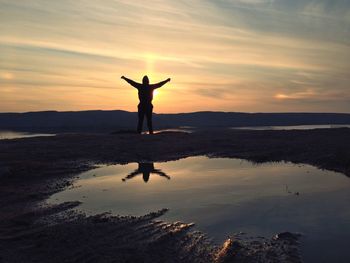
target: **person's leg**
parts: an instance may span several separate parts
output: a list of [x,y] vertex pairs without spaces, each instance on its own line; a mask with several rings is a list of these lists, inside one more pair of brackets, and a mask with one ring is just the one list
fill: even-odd
[[138,119],[137,132],[141,134],[142,132],[143,121],[145,113],[144,109],[143,108],[143,107],[138,106]]
[[146,113],[147,123],[149,131],[150,134],[154,134],[153,133],[152,118],[153,106],[152,104],[149,108],[148,106]]

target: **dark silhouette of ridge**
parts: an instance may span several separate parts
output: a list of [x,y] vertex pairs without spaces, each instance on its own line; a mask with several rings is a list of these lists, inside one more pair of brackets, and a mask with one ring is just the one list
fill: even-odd
[[[95,110],[95,111],[75,111],[62,112],[52,111],[17,113],[0,113],[0,130],[7,130],[53,132],[83,132],[111,132],[121,130],[129,130],[134,129],[138,117],[136,112],[130,112],[118,110],[108,111]],[[200,128],[246,127],[247,126],[278,126],[301,125],[324,125],[329,124],[333,125],[350,124],[350,114],[342,113],[246,113],[224,112],[208,112],[179,113],[175,114],[153,114],[157,129],[174,128],[185,126]]]

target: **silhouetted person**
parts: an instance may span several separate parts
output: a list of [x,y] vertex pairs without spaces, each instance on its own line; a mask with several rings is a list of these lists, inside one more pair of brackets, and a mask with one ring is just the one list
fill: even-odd
[[170,179],[170,178],[167,174],[163,172],[159,169],[155,169],[154,167],[154,163],[138,163],[138,169],[137,169],[133,172],[129,174],[124,178],[121,180],[125,182],[126,180],[131,179],[138,175],[143,174],[143,178],[144,182],[148,182],[149,178],[151,173],[154,174]]
[[170,78],[164,81],[154,84],[150,84],[147,76],[143,76],[142,84],[134,81],[123,76],[121,78],[128,82],[131,85],[137,89],[138,89],[138,95],[140,103],[138,105],[138,121],[137,132],[140,133],[142,132],[143,120],[146,114],[148,128],[150,134],[153,134],[152,120],[153,104],[152,106],[153,95],[153,90],[161,87],[165,84],[170,81]]

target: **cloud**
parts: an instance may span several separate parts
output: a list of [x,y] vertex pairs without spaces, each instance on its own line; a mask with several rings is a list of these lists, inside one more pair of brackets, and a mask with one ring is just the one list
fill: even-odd
[[0,79],[7,80],[11,80],[15,78],[13,77],[15,77],[13,73],[9,72],[0,72]]
[[274,2],[276,0],[232,0],[227,2],[236,3],[234,2],[238,3],[236,2],[247,4],[270,4]]
[[[339,94],[348,94],[350,57],[350,2],[337,0],[275,0],[230,0],[148,1],[106,0],[102,4],[93,0],[73,1],[20,1],[0,0],[0,89],[6,85],[8,97],[12,101],[20,100],[19,89],[24,94],[21,98],[21,104],[25,109],[25,93],[31,92],[30,96],[45,98],[60,109],[87,109],[95,97],[103,97],[107,101],[94,104],[99,108],[121,107],[127,110],[133,109],[136,98],[119,79],[124,74],[138,80],[145,73],[150,74],[151,80],[158,81],[170,75],[173,79],[171,88],[162,91],[157,102],[161,111],[182,111],[181,107],[168,106],[173,100],[176,105],[181,105],[181,101],[189,100],[186,110],[210,108],[214,110],[236,110],[238,106],[247,111],[262,111],[270,109],[266,105],[274,103],[274,110],[284,111],[293,110],[298,101],[306,108],[305,100],[320,98],[331,90]],[[64,90],[57,105],[53,96],[40,90]],[[28,100],[28,108],[45,109],[49,104],[38,101],[35,105]],[[84,98],[71,97],[70,92],[80,92]],[[105,97],[115,89],[114,102]],[[333,109],[338,112],[335,95]],[[2,111],[7,109],[1,97]],[[78,99],[83,99],[81,107]],[[315,106],[311,102],[309,110]],[[289,101],[285,105],[280,101]],[[218,103],[221,98],[225,103]],[[315,94],[307,94],[308,90]],[[10,91],[16,89],[17,93]]]
[[291,100],[289,99],[298,100],[305,99],[314,98],[316,94],[315,93],[314,91],[310,90],[305,90],[307,91],[293,93],[289,94],[287,94],[279,93],[274,96],[276,99],[285,100]]

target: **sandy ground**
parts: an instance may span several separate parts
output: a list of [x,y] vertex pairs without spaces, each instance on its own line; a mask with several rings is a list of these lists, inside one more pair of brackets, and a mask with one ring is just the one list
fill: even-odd
[[0,262],[300,262],[297,237],[289,233],[283,233],[276,237],[264,239],[242,239],[238,234],[220,245],[213,244],[204,234],[194,231],[191,224],[177,222],[171,223],[156,220],[165,210],[153,212],[142,217],[125,217],[106,214],[88,217],[71,210],[80,203],[72,202],[50,207],[42,206],[44,200],[52,194],[69,186],[79,172],[90,169],[95,165],[101,163],[121,163],[141,161],[163,161],[198,155],[242,158],[257,162],[276,161],[287,161],[314,165],[320,168],[338,171],[350,177],[350,128],[301,131],[251,131],[221,130],[203,131],[190,134],[171,132],[166,132],[150,136],[125,133],[107,134],[68,134],[51,137],[32,138],[0,141]]

